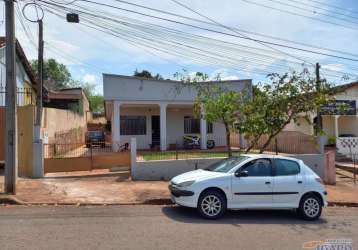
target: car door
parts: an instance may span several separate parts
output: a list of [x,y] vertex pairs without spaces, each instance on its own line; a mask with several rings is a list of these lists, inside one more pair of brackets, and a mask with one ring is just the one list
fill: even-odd
[[273,198],[274,206],[281,207],[297,207],[303,188],[303,180],[302,175],[300,169],[300,165],[297,161],[277,158],[273,160],[273,170],[274,174],[273,181]]
[[232,177],[233,208],[256,208],[271,207],[273,202],[272,197],[273,188],[272,181],[272,167],[271,160],[267,158],[262,158],[253,160],[240,167]]

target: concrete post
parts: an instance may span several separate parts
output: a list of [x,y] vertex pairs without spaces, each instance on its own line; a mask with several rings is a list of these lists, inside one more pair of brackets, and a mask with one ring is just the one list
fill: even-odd
[[240,149],[245,149],[246,147],[246,140],[244,135],[242,134],[239,135]]
[[137,151],[136,138],[131,138],[130,143],[131,162],[130,170],[132,179],[134,179],[136,175],[136,167],[137,155]]
[[334,117],[334,129],[335,137],[338,138],[339,136],[339,125],[338,121],[339,117],[340,116],[336,115]]
[[44,176],[44,167],[43,148],[43,141],[41,135],[41,126],[36,125],[35,127],[34,125],[34,138],[40,138],[38,139],[33,141],[33,153],[34,151],[33,164],[32,177],[35,178],[43,178]]
[[161,151],[165,151],[167,148],[167,132],[166,125],[167,121],[166,116],[167,103],[161,103],[160,106],[160,145]]
[[318,149],[320,154],[324,154],[324,148],[326,139],[325,136],[318,136],[317,138],[317,142],[316,140],[318,147]]
[[119,150],[120,146],[120,102],[118,101],[114,101],[113,104],[112,124],[112,147],[113,151],[117,152]]
[[201,142],[201,149],[203,150],[207,149],[207,121],[202,117],[204,116],[202,112],[202,115],[200,121],[200,126]]

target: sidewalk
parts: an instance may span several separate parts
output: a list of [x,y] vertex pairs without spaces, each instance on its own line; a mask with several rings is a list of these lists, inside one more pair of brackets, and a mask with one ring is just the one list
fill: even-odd
[[[43,179],[27,179],[19,178],[17,192],[15,198],[25,203],[34,204],[125,204],[137,204],[154,203],[161,199],[169,197],[169,192],[167,186],[167,182],[159,181],[154,182],[132,181],[129,178],[128,173],[124,172],[117,172],[113,173],[106,170],[100,170],[89,172],[78,172],[55,174],[49,174]],[[0,177],[1,190],[3,187],[3,177]]]
[[[131,181],[127,172],[118,172],[112,173],[105,170],[99,170],[90,172],[76,172],[68,174],[54,174],[48,175],[43,179],[19,179],[17,194],[15,198],[25,203],[32,204],[128,204],[154,204],[169,203],[170,195],[168,189],[168,183],[164,181]],[[358,206],[358,182],[355,186],[354,182],[338,178],[336,186],[326,186],[328,193],[328,200],[331,205],[351,205]],[[3,188],[3,177],[0,177],[1,188]]]

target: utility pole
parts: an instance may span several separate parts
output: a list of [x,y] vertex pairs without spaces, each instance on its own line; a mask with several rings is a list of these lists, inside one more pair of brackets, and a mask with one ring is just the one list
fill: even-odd
[[41,123],[42,119],[43,101],[43,55],[44,48],[43,33],[43,23],[42,18],[38,20],[37,19],[39,31],[38,46],[39,44],[38,57],[38,86],[37,90],[36,113],[36,117],[34,129],[34,141],[33,148],[34,152],[33,173],[33,177],[38,178],[42,178],[44,175],[43,147],[41,135]]
[[5,139],[6,143],[5,150],[5,193],[16,194],[17,168],[17,125],[16,94],[17,90],[16,83],[16,55],[15,48],[16,44],[15,31],[14,2],[14,0],[5,0],[5,7],[6,39],[5,43],[6,49],[6,128]]
[[38,42],[39,46],[38,55],[38,81],[37,96],[37,100],[36,104],[37,106],[36,117],[36,121],[35,126],[41,126],[42,111],[43,101],[42,91],[43,87],[43,53],[44,49],[43,32],[43,24],[42,20],[38,20],[39,31],[39,35]]
[[[320,91],[321,87],[320,69],[320,64],[318,63],[316,63],[315,71],[316,73],[316,91]],[[322,116],[320,114],[320,110],[317,110],[317,121],[316,125],[317,127],[317,131],[321,130],[322,128]]]
[[316,63],[315,71],[316,73],[316,86],[317,90],[319,90],[321,86],[320,85],[321,81],[320,76],[320,67],[321,67],[319,63]]

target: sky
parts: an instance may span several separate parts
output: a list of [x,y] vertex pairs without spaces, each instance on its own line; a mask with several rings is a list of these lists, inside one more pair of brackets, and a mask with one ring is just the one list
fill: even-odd
[[[246,57],[238,52],[232,53],[232,57],[236,57],[238,64],[233,66],[223,63],[219,60],[213,63],[199,62],[187,58],[160,53],[155,49],[130,43],[127,40],[94,30],[80,24],[69,23],[45,10],[44,21],[45,58],[54,58],[68,66],[73,77],[77,80],[87,82],[96,86],[96,92],[102,93],[102,73],[132,75],[135,70],[148,70],[155,74],[159,73],[165,78],[173,78],[174,73],[181,72],[184,68],[188,73],[199,72],[205,72],[213,79],[219,72],[222,79],[253,79],[254,83],[265,80],[265,74],[256,74],[260,70],[267,70],[271,72],[269,67],[279,63],[277,60],[270,60],[263,65],[253,59],[246,61]],[[308,44],[347,52],[358,55],[358,2],[354,0],[319,0],[315,3],[308,0],[205,0],[180,0],[186,5],[225,26],[282,38]],[[105,11],[128,18],[132,18],[139,21],[163,26],[228,42],[270,50],[267,46],[235,37],[224,35],[151,18],[120,10],[96,5],[78,0],[76,4],[101,12]],[[338,70],[344,72],[358,73],[358,62],[337,59],[322,55],[317,55],[274,47],[280,49],[283,64],[287,63],[287,71],[293,67],[283,59],[305,58],[310,64],[318,62],[328,69]],[[134,0],[130,2],[208,21],[170,0]],[[29,39],[18,19],[16,27],[16,35],[20,41],[29,59],[35,59],[37,55],[36,47],[28,40],[32,38],[37,43],[37,24],[24,21],[31,34]],[[159,16],[164,17],[168,16],[124,4],[114,0],[104,0],[99,2]],[[298,8],[284,7],[279,2],[299,5],[305,8],[310,5],[316,5],[319,13],[302,11]],[[344,80],[337,77],[331,80],[338,84],[347,81],[357,80],[353,77]],[[339,11],[342,21],[330,18],[332,11]],[[0,14],[0,33],[4,34],[3,10]],[[70,0],[54,0],[54,2],[71,7]],[[264,4],[270,7],[284,9],[288,11],[284,13],[274,9],[261,6],[254,3]],[[33,11],[31,5],[27,10],[28,17],[33,18]],[[216,30],[231,33],[227,28],[215,27]],[[287,12],[303,14],[307,17],[293,15]],[[331,24],[330,22],[344,23],[344,26]],[[27,2],[19,0],[20,8]],[[325,21],[322,22],[313,19],[318,18]],[[340,9],[331,6],[336,4]],[[176,20],[181,20],[174,17],[169,17]],[[267,38],[261,38],[270,41],[274,41]],[[342,20],[349,19],[349,23]],[[209,25],[202,25],[206,27],[213,27]]]

